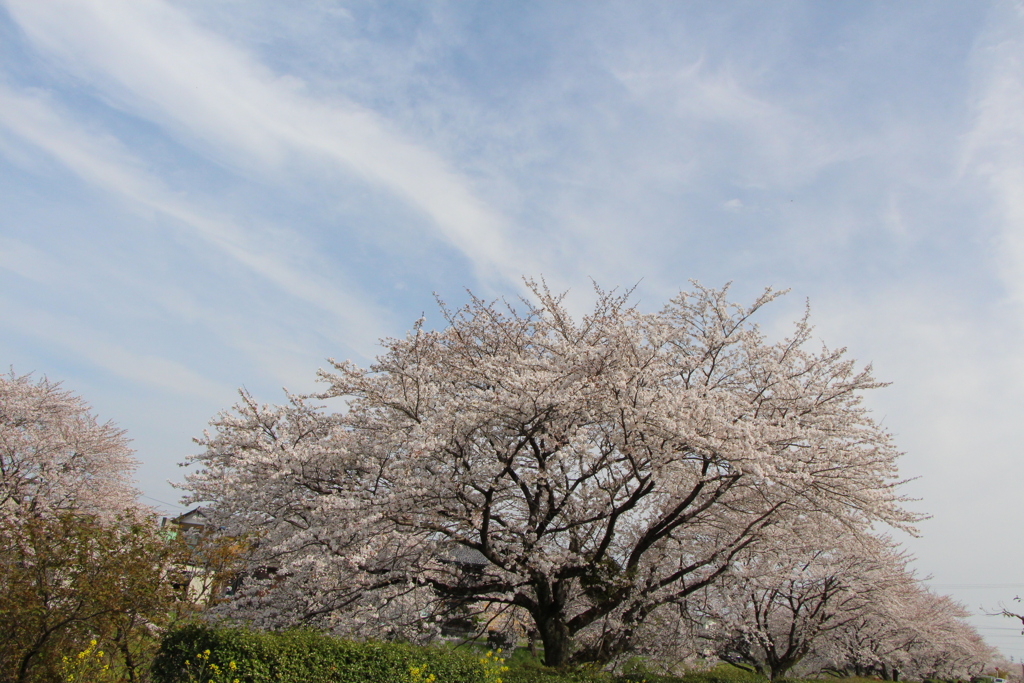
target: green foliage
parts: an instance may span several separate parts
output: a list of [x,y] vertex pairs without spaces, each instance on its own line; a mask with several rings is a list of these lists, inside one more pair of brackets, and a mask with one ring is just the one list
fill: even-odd
[[767,679],[763,676],[750,670],[726,663],[720,663],[708,670],[688,673],[682,679],[694,683],[764,683]]
[[110,657],[98,645],[97,640],[92,640],[85,649],[72,656],[62,656],[61,673],[61,680],[67,683],[117,683],[123,679],[111,666]]
[[560,669],[548,668],[523,661],[516,657],[511,657],[510,661],[513,665],[508,673],[503,676],[504,683],[767,683],[767,679],[754,673],[726,664],[720,664],[708,670],[689,672],[681,676],[674,676],[655,673],[648,668],[642,658],[632,658],[626,662],[620,675],[615,675],[589,667],[583,667]]
[[74,681],[101,675],[140,682],[157,643],[151,629],[169,624],[177,613],[175,596],[165,576],[176,561],[175,549],[160,536],[153,520],[131,511],[112,521],[71,511],[45,516],[0,518],[0,624],[0,681],[24,682],[65,680],[82,668]]
[[[261,632],[240,628],[222,628],[194,625],[170,632],[164,639],[152,668],[152,681],[157,683],[232,683],[236,677],[240,683],[407,683],[432,679],[436,683],[494,683],[493,678],[485,680],[485,667],[471,654],[446,648],[422,647],[404,644],[373,642],[360,643],[342,640],[311,631],[298,630],[275,633]],[[201,672],[219,672],[218,677],[196,678],[196,660],[202,660]]]
[[[768,683],[766,678],[750,671],[723,663],[706,670],[691,671],[679,676],[664,675],[653,672],[641,657],[627,661],[619,676],[591,666],[552,668],[542,666],[524,648],[509,654],[506,662],[502,654],[472,647],[425,647],[394,643],[344,641],[318,632],[299,630],[271,633],[245,629],[191,625],[166,634],[152,669],[152,683]],[[827,679],[832,683],[878,683],[861,679]],[[797,679],[779,679],[784,683],[798,683]]]
[[478,661],[483,671],[483,675],[484,683],[503,683],[502,676],[509,671],[509,667],[505,663],[505,658],[501,657],[501,648],[496,651],[488,651],[484,656],[479,658]]
[[510,669],[503,679],[505,683],[613,683],[613,678],[604,673],[591,671],[565,671],[548,668],[529,668]]

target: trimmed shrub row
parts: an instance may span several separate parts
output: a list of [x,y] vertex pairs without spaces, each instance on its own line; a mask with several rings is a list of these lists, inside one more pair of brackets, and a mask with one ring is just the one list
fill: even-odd
[[197,625],[183,628],[166,635],[152,667],[152,683],[247,683],[427,683],[433,675],[433,683],[485,683],[484,668],[473,654],[439,647],[422,647],[393,643],[346,641],[315,632],[300,630],[272,633],[236,628],[219,628]]
[[[628,672],[618,675],[585,668],[563,671],[534,666],[514,666],[506,673],[502,674],[502,683],[768,683],[767,679],[754,673],[748,672],[729,665],[721,665],[705,671],[695,671],[679,676],[664,675],[646,671],[640,666],[627,667]],[[789,680],[775,683],[797,683]]]
[[526,662],[513,663],[504,671],[499,663],[478,651],[380,642],[352,642],[309,630],[266,632],[245,629],[192,625],[167,633],[151,669],[153,683],[500,683],[592,683],[768,683],[762,676],[727,665],[720,665],[706,671],[688,673],[682,676],[665,676],[643,670],[642,665],[627,666],[627,673],[618,676],[588,668],[557,670]]

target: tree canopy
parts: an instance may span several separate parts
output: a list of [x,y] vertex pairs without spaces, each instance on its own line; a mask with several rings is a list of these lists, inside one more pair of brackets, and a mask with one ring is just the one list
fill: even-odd
[[[367,369],[341,361],[319,375],[328,388],[316,397],[292,397],[286,406],[262,406],[246,394],[234,410],[219,415],[192,461],[202,469],[186,478],[194,501],[214,501],[209,512],[228,533],[260,530],[257,562],[278,569],[273,589],[256,588],[230,607],[266,624],[315,623],[342,631],[398,629],[470,604],[496,623],[502,612],[540,634],[548,664],[605,660],[630,649],[646,618],[718,580],[741,554],[770,543],[774,526],[804,512],[825,516],[848,529],[865,530],[877,522],[906,528],[914,522],[898,494],[897,449],[861,403],[865,391],[881,386],[868,368],[858,369],[841,349],[811,348],[812,329],[806,314],[782,341],[769,342],[751,318],[779,294],[768,290],[748,307],[728,302],[726,288],[679,293],[658,313],[642,313],[624,295],[597,290],[594,311],[574,321],[561,297],[531,282],[534,297],[517,307],[475,299],[459,310],[442,309],[448,326],[432,332],[419,322],[405,338],[385,340],[383,354]],[[457,547],[483,558],[472,565],[454,560]],[[344,399],[344,410],[329,413],[317,400]]]
[[137,464],[124,432],[111,423],[99,423],[84,400],[44,377],[36,382],[28,375],[19,376],[12,373],[0,377],[0,511],[13,516],[54,514],[72,510],[110,518],[135,505],[137,491],[131,482]]

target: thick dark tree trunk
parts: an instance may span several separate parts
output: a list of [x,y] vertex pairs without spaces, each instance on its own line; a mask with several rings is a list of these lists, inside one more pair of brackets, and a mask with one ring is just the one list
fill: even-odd
[[547,615],[542,618],[535,618],[537,628],[544,646],[544,665],[551,667],[559,667],[568,663],[571,651],[572,641],[568,628],[561,614]]
[[782,678],[795,666],[803,659],[803,655],[799,654],[790,654],[780,657],[770,657],[768,663],[768,676],[772,681]]

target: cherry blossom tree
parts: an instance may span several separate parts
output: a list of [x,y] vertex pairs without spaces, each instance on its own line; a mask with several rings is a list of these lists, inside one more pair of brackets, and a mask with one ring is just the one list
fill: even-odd
[[823,659],[831,661],[830,668],[838,673],[880,677],[885,680],[896,680],[900,678],[953,680],[970,678],[980,673],[997,654],[966,620],[969,614],[967,609],[947,596],[938,595],[925,588],[908,573],[904,581],[887,585],[857,616],[832,633],[828,641],[821,646],[820,654]]
[[73,510],[109,518],[134,506],[137,493],[131,482],[136,463],[124,432],[109,422],[100,424],[82,399],[45,378],[35,381],[28,375],[18,376],[12,373],[0,377],[0,510],[11,516],[44,515]]
[[421,537],[393,534],[374,511],[371,466],[345,447],[349,438],[340,415],[329,414],[300,397],[290,396],[287,406],[260,405],[244,392],[240,403],[214,421],[216,432],[200,440],[208,449],[198,459],[207,469],[189,478],[193,501],[215,501],[215,505],[203,508],[206,516],[229,537],[252,539],[246,556],[249,572],[235,599],[219,608],[230,616],[251,620],[265,629],[310,624],[348,635],[394,635],[411,641],[437,634],[421,616],[437,595],[413,580],[416,559],[425,554]]
[[[457,312],[442,308],[448,326],[431,332],[419,322],[405,338],[385,340],[385,350],[367,370],[343,361],[320,375],[328,387],[317,399],[346,401],[338,414],[296,397],[286,406],[260,406],[249,398],[217,418],[192,461],[203,469],[186,478],[192,501],[212,501],[211,514],[228,533],[259,529],[261,561],[278,568],[274,588],[251,592],[235,609],[265,623],[315,621],[343,629],[427,619],[447,605],[483,604],[527,616],[543,642],[547,664],[606,660],[630,649],[644,624],[656,611],[716,582],[741,553],[770,544],[769,529],[792,515],[812,511],[859,529],[878,522],[905,527],[913,523],[896,490],[898,450],[861,404],[863,392],[881,385],[838,350],[810,350],[811,328],[805,315],[788,338],[771,344],[750,318],[778,295],[768,290],[749,307],[728,303],[726,290],[697,289],[677,296],[658,314],[641,313],[623,295],[598,290],[593,312],[574,321],[560,297],[531,282],[534,298],[516,307],[474,299]],[[479,561],[461,562],[459,553],[472,553]]]
[[896,551],[888,539],[850,531],[826,518],[809,515],[796,517],[787,524],[766,531],[772,538],[765,548],[738,556],[730,572],[717,584],[704,590],[703,600],[691,600],[689,605],[704,628],[697,632],[712,643],[713,651],[723,660],[751,668],[773,680],[784,676],[835,632],[857,621],[895,586],[907,583],[906,559]]

